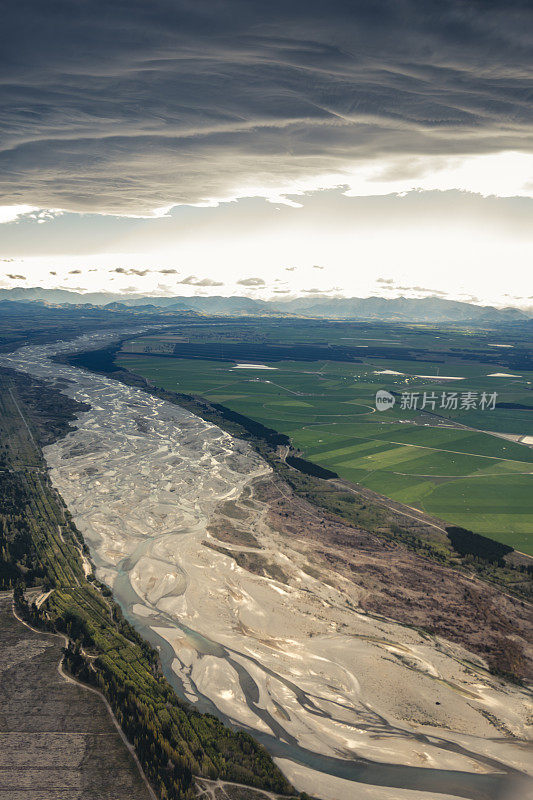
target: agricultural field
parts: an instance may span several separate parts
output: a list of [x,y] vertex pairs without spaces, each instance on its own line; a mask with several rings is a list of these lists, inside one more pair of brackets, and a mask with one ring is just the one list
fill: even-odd
[[[433,336],[426,330],[412,332],[413,343],[406,347],[409,337],[390,326],[381,326],[382,340],[386,340],[385,330],[391,331],[388,344],[403,350],[401,359],[387,358],[376,344],[380,331],[378,326],[365,338],[359,329],[353,332],[348,361],[337,360],[343,352],[333,351],[334,359],[313,360],[300,325],[274,329],[250,350],[251,335],[247,335],[243,353],[256,353],[256,359],[231,358],[239,349],[227,346],[232,334],[227,325],[223,340],[208,345],[215,358],[202,358],[206,348],[197,348],[193,358],[180,357],[204,337],[190,330],[189,346],[176,341],[173,354],[168,352],[171,336],[165,336],[166,353],[158,349],[157,336],[125,342],[115,364],[141,375],[161,388],[205,397],[287,435],[306,458],[376,492],[512,546],[533,555],[533,510],[531,502],[533,448],[520,440],[533,434],[533,372],[523,369],[519,372],[504,364],[527,363],[522,343],[519,356],[512,356],[509,342],[500,348],[494,334],[465,334],[440,332]],[[477,409],[441,409],[442,393],[475,394]],[[292,360],[276,356],[274,360],[260,359],[261,352],[272,356],[276,336],[293,350],[303,344],[306,360]],[[381,388],[393,393],[397,401],[391,410],[380,412],[375,408],[375,394]],[[334,330],[336,347],[349,338],[349,326],[323,326]],[[418,393],[418,409],[402,408],[402,393]],[[479,409],[481,394],[496,395],[494,409]],[[421,411],[424,392],[437,400]]]
[[6,593],[0,596],[0,630],[2,634],[2,647],[0,651],[0,695],[2,706],[2,746],[0,758],[0,777],[3,797],[21,800],[71,800],[82,797],[86,800],[111,800],[121,795],[134,800],[150,800],[151,796],[133,760],[121,739],[101,698],[71,681],[67,682],[57,669],[62,657],[63,642],[61,637],[30,629],[12,615],[12,598]]

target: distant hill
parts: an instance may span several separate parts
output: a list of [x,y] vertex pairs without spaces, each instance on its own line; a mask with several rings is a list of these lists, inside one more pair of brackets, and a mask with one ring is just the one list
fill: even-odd
[[515,308],[498,308],[432,297],[413,299],[402,297],[389,299],[380,297],[353,298],[303,297],[290,300],[265,301],[242,296],[172,297],[155,297],[138,294],[82,293],[59,289],[46,289],[38,287],[18,288],[0,290],[0,300],[23,301],[39,301],[54,305],[65,304],[80,306],[87,305],[104,307],[108,310],[143,312],[194,312],[207,315],[230,316],[294,316],[319,318],[409,322],[456,322],[489,323],[519,322],[530,319],[533,315]]
[[42,300],[7,300],[0,297],[0,316],[2,320],[19,318],[33,319],[47,315],[48,319],[55,314],[58,318],[64,318],[65,313],[73,316],[73,311],[77,314],[76,319],[87,318],[99,319],[111,321],[121,318],[128,320],[134,317],[144,320],[158,323],[162,321],[173,321],[184,317],[193,318],[201,316],[196,312],[186,308],[182,310],[162,308],[154,305],[142,305],[133,307],[120,303],[115,302],[104,305],[72,302],[66,303],[54,303]]
[[390,299],[379,297],[367,298],[323,298],[317,299],[301,298],[283,303],[285,309],[294,313],[333,319],[363,319],[389,321],[430,322],[461,321],[516,321],[528,319],[528,315],[518,309],[512,308],[499,309],[489,306],[482,306],[434,297],[415,299],[401,297]]
[[174,308],[176,304],[180,305],[184,305],[193,310],[207,314],[230,316],[237,315],[250,315],[254,316],[260,314],[275,312],[277,311],[273,304],[251,298],[239,296],[232,297],[214,296],[207,297],[189,297],[173,298],[177,302],[166,306],[168,308]]
[[[0,289],[0,300],[23,300],[27,301],[36,300],[40,300],[55,304],[80,304],[103,305],[115,301],[120,302],[124,302],[124,296],[119,294],[112,294],[103,292],[91,293],[84,293],[60,289],[46,289],[39,287],[18,287],[11,289]],[[149,302],[148,298],[144,302]]]

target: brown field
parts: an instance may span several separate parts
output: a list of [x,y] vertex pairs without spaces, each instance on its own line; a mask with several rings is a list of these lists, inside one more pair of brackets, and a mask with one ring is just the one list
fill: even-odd
[[0,799],[5,800],[123,800],[149,800],[150,795],[103,702],[97,695],[65,679],[59,674],[58,667],[62,653],[61,636],[34,632],[17,620],[11,612],[11,596],[3,595],[0,599],[0,627],[2,638],[0,653]]
[[329,574],[328,580],[335,586],[339,576],[348,580],[353,592],[353,602],[367,612],[377,613],[402,623],[419,627],[458,643],[484,658],[495,672],[527,680],[533,678],[533,649],[530,643],[532,617],[530,605],[477,578],[435,563],[396,543],[346,524],[339,518],[317,511],[316,507],[295,495],[286,484],[275,479],[263,482],[256,490],[258,498],[269,502],[269,523],[292,540],[307,557],[310,574]]

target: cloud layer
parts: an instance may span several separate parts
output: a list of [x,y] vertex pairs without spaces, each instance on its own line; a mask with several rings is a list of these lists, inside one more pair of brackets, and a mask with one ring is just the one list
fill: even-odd
[[383,180],[407,173],[420,174],[433,162],[450,155],[525,150],[531,145],[531,110],[527,100],[532,78],[528,48],[528,4],[511,0],[315,0],[260,3],[255,0],[157,0],[53,2],[19,1],[3,15],[3,75],[0,85],[1,128],[0,179],[1,204],[123,214],[144,214],[179,203],[198,203],[226,197],[273,191],[291,181],[308,181],[321,174],[336,173],[372,162],[386,165]]

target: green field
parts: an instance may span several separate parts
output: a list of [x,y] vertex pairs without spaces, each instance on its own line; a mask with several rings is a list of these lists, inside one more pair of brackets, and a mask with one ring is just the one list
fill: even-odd
[[[523,435],[531,434],[531,410],[499,408],[493,411],[449,411],[447,420],[432,414],[395,408],[386,412],[376,412],[374,401],[376,390],[383,388],[397,393],[457,391],[498,392],[498,402],[532,406],[531,374],[523,371],[519,378],[488,378],[492,372],[508,371],[477,361],[458,360],[388,361],[362,358],[364,363],[295,361],[260,362],[275,369],[236,369],[234,362],[162,357],[122,352],[115,363],[141,375],[160,387],[178,392],[202,395],[290,436],[294,444],[309,459],[338,473],[341,477],[363,485],[389,497],[533,554],[533,505],[531,499],[533,467],[533,449],[483,431]],[[415,376],[439,375],[456,377],[456,380],[429,380]],[[402,375],[378,374],[387,369]],[[136,345],[129,342],[128,349],[141,349]]]

